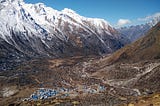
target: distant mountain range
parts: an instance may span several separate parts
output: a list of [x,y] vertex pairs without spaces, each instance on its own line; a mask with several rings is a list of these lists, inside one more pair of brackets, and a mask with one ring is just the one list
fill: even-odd
[[160,16],[156,16],[158,17],[153,18],[151,21],[144,24],[132,26],[124,27],[117,28],[117,30],[124,36],[122,37],[128,38],[131,42],[135,41],[146,34],[151,28],[159,22],[160,22]]

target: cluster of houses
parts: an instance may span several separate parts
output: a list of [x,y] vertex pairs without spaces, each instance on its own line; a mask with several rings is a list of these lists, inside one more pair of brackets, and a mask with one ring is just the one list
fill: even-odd
[[54,89],[42,88],[40,88],[33,93],[30,97],[25,99],[26,100],[42,100],[55,97],[64,98],[68,97],[72,97],[77,96],[81,94],[81,95],[90,94],[100,93],[106,90],[106,87],[104,86],[99,85],[89,86],[81,85],[73,89],[63,88],[64,87]]

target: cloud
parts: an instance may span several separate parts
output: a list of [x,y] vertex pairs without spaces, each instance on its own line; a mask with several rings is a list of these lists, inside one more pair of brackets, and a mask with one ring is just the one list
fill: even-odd
[[117,26],[122,26],[128,24],[130,24],[132,22],[128,19],[119,19],[117,23]]
[[158,12],[147,16],[146,16],[131,20],[127,19],[119,19],[115,26],[115,27],[119,28],[120,27],[124,27],[126,25],[130,25],[128,26],[133,25],[138,25],[148,23],[154,24],[153,25],[159,22],[160,22],[160,12]]
[[160,12],[156,13],[145,17],[144,18],[140,18],[136,19],[139,21],[147,21],[152,20],[156,18],[159,18],[160,16]]

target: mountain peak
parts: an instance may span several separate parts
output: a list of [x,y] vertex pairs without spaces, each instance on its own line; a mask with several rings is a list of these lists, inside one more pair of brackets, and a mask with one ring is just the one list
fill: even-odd
[[80,15],[73,10],[68,8],[64,8],[61,12],[64,14],[68,15],[72,17],[76,17],[77,19],[81,17]]
[[6,3],[18,2],[19,3],[24,1],[22,0],[0,0],[0,3],[5,3],[8,2]]
[[62,11],[62,12],[70,14],[78,14],[76,12],[71,9],[67,8],[64,8]]

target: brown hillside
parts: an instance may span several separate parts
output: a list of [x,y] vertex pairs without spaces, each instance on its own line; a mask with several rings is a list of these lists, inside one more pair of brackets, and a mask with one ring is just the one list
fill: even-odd
[[135,62],[143,60],[147,60],[160,59],[160,22],[152,28],[146,35],[135,42],[129,45],[128,45],[121,49],[116,52],[108,58],[106,59],[109,61],[106,61],[110,63],[119,62]]

